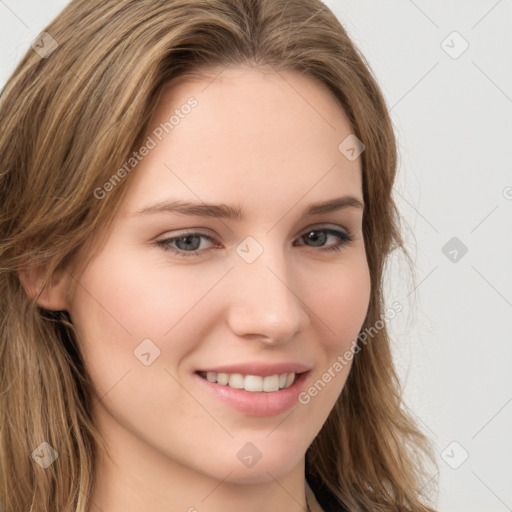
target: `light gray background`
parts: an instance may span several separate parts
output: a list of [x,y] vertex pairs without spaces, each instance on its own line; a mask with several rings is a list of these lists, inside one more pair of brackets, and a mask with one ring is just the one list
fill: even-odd
[[[406,309],[391,322],[395,353],[409,406],[435,444],[440,470],[439,512],[500,512],[512,509],[512,287],[512,25],[512,2],[508,0],[326,0],[367,58],[385,94],[396,130],[400,149],[400,171],[394,194],[406,223],[406,241],[415,264],[415,282],[407,277],[407,267],[397,259],[392,261],[387,292],[390,302],[399,299]],[[68,2],[63,0],[0,0],[0,88],[41,30]],[[454,236],[469,249],[464,256],[458,246],[441,249]],[[470,44],[466,51],[457,57],[464,44]]]

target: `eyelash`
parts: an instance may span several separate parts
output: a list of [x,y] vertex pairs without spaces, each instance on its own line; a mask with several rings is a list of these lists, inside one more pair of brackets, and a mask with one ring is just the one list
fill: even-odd
[[[177,249],[170,245],[171,242],[183,239],[189,236],[199,236],[213,242],[214,238],[205,234],[197,232],[188,232],[179,236],[163,239],[154,243],[165,251],[168,251],[180,257],[199,256],[201,250],[185,251]],[[329,228],[317,228],[313,229],[309,229],[298,238],[302,238],[313,232],[323,232],[329,235],[335,236],[339,241],[337,245],[326,247],[319,247],[319,251],[326,252],[333,251],[340,252],[342,247],[350,244],[353,240],[353,236],[347,231],[338,230]]]

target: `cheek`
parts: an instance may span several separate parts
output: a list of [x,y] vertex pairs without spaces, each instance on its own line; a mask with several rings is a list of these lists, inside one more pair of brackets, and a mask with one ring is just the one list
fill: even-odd
[[371,289],[369,269],[363,252],[363,257],[356,257],[340,266],[339,271],[332,272],[332,268],[326,279],[327,284],[317,290],[315,294],[315,312],[318,312],[318,321],[324,325],[326,336],[322,339],[325,349],[331,358],[350,347],[351,343],[358,335],[367,313],[370,297]]
[[[129,429],[135,429],[141,437],[154,430],[154,438],[163,437],[171,419],[180,416],[199,419],[204,412],[175,379],[180,362],[195,348],[195,344],[206,337],[205,326],[193,319],[204,314],[209,302],[201,300],[218,280],[218,276],[212,275],[196,281],[180,265],[173,269],[148,264],[143,267],[128,256],[117,259],[114,249],[106,250],[82,275],[70,308],[70,313],[78,335],[78,342],[96,394],[112,415]],[[146,418],[151,418],[152,428],[147,425]],[[194,430],[188,422],[189,433]]]
[[318,289],[315,295],[315,311],[320,312],[317,319],[317,324],[323,335],[318,338],[322,349],[318,364],[306,388],[299,396],[299,403],[311,418],[316,418],[314,435],[318,432],[334,406],[346,382],[352,365],[353,357],[357,357],[353,352],[353,344],[357,338],[366,316],[370,299],[371,287],[369,269],[365,257],[358,257],[344,263],[337,272],[330,271],[328,284]]
[[[111,244],[81,275],[70,309],[71,317],[77,331],[80,348],[97,394],[101,397],[116,387],[116,393],[123,393],[125,389],[129,390],[129,400],[139,399],[139,403],[167,403],[170,395],[183,394],[170,375],[178,375],[181,371],[181,364],[211,333],[212,324],[218,321],[220,303],[212,298],[215,294],[215,286],[227,270],[218,268],[207,272],[180,264],[166,265],[161,257],[144,259],[137,252],[118,249],[116,244]],[[151,390],[151,400],[142,395],[147,392],[148,385]],[[184,404],[174,403],[175,410]],[[165,396],[159,397],[162,391],[166,387]]]

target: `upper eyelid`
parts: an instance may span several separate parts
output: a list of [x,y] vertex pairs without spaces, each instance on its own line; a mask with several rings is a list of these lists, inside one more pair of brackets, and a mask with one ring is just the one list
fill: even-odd
[[[178,240],[188,235],[193,235],[203,237],[208,239],[212,242],[218,241],[216,236],[203,232],[203,228],[188,228],[184,231],[173,236],[164,236],[155,242],[158,243],[173,240]],[[340,231],[352,238],[353,234],[351,230],[341,226],[336,226],[334,227],[323,224],[317,224],[303,229],[297,236],[299,238],[311,231],[320,231],[325,230]]]
[[[214,234],[210,234],[207,228],[198,228],[186,228],[182,231],[178,230],[177,234],[168,235],[162,235],[163,239],[169,239],[180,238],[184,236],[191,235],[202,235],[214,239],[218,237]],[[323,224],[314,224],[303,229],[299,232],[297,236],[300,236],[309,231],[314,230],[328,230],[328,229],[345,231],[347,233],[351,233],[351,230],[343,226],[331,224]]]

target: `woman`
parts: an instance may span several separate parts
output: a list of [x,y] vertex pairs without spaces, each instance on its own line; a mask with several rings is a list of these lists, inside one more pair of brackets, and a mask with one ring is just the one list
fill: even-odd
[[1,289],[1,507],[5,512],[56,510],[91,511],[300,511],[432,511],[422,493],[431,447],[401,404],[401,391],[391,358],[386,322],[401,310],[400,302],[384,305],[381,286],[384,261],[393,248],[403,247],[391,193],[397,163],[394,134],[382,95],[369,69],[335,16],[318,0],[136,0],[91,2],[72,1],[39,37],[6,84],[0,99]]

